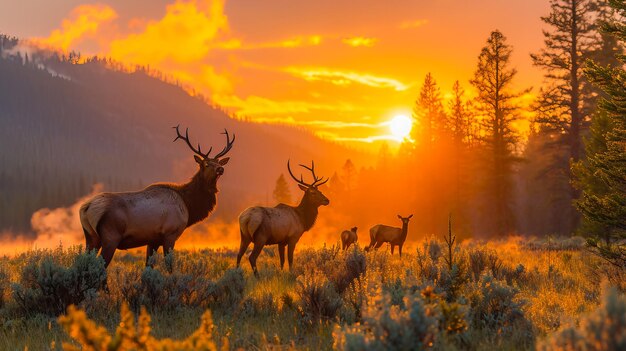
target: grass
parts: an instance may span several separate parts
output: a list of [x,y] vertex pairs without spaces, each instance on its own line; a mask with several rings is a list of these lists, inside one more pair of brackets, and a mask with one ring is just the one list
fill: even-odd
[[[91,320],[104,327],[113,335],[120,322],[120,309],[125,302],[137,316],[143,304],[151,316],[152,336],[156,339],[184,340],[196,331],[205,310],[212,310],[214,343],[220,348],[228,338],[228,349],[281,349],[324,350],[336,348],[351,349],[402,349],[407,342],[423,342],[424,348],[452,350],[459,349],[534,349],[536,345],[548,342],[553,335],[566,326],[576,326],[601,306],[603,262],[586,251],[577,239],[526,240],[521,238],[486,242],[466,241],[452,248],[453,262],[446,258],[451,254],[444,242],[432,238],[417,245],[418,249],[404,250],[402,259],[382,250],[368,253],[356,248],[343,252],[336,247],[310,248],[296,251],[294,271],[280,270],[277,252],[267,250],[258,261],[260,277],[255,279],[245,259],[241,270],[234,270],[236,251],[230,249],[183,251],[175,252],[173,272],[168,274],[163,256],[155,257],[154,271],[144,270],[144,253],[118,252],[107,272],[107,290],[98,287],[95,292],[72,297]],[[0,259],[0,296],[0,350],[33,350],[60,349],[63,342],[74,342],[59,325],[57,315],[49,311],[20,307],[14,292],[27,287],[34,291],[33,299],[43,299],[38,289],[41,284],[57,284],[40,276],[63,270],[65,275],[72,277],[73,264],[82,253],[79,248],[40,250]],[[480,250],[487,259],[477,278],[472,271],[472,264],[480,266],[469,254]],[[44,261],[47,271],[27,281],[23,273],[41,266]],[[64,284],[89,284],[65,277]],[[394,338],[395,335],[412,335],[408,341]]]

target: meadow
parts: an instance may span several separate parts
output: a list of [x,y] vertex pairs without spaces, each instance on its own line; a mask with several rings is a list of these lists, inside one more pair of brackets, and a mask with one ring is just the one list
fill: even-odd
[[0,260],[0,350],[74,349],[78,345],[84,350],[173,349],[374,350],[495,350],[619,350],[626,346],[626,299],[623,294],[625,281],[604,261],[587,250],[583,239],[533,239],[513,237],[502,241],[450,243],[436,238],[424,240],[405,250],[402,257],[390,255],[388,246],[372,253],[354,246],[344,252],[338,245],[297,249],[293,271],[280,270],[276,248],[265,248],[258,262],[260,277],[255,278],[246,259],[241,269],[235,268],[236,251],[232,249],[177,250],[172,256],[157,255],[152,258],[153,268],[145,268],[144,252],[119,252],[106,272],[101,258],[76,247],[30,251]]

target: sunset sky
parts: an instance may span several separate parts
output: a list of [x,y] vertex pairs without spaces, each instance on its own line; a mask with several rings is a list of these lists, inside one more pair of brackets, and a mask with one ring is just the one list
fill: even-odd
[[0,2],[0,32],[33,40],[37,43],[63,50],[78,50],[85,54],[105,55],[129,64],[142,64],[160,70],[202,93],[234,113],[256,120],[294,123],[308,127],[323,136],[357,145],[367,145],[370,141],[392,139],[388,121],[400,113],[409,116],[425,74],[431,71],[446,96],[457,78],[467,90],[477,57],[491,30],[500,29],[514,48],[513,64],[519,71],[515,84],[519,89],[541,84],[541,71],[531,65],[529,54],[542,46],[542,24],[539,17],[548,13],[548,0],[422,0],[359,1],[227,0],[186,1],[146,0],[133,1],[109,0],[95,2],[72,0],[23,0]]

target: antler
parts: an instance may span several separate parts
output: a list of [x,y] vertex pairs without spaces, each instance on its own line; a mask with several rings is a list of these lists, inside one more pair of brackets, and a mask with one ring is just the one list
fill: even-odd
[[231,141],[227,130],[225,129],[223,133],[220,134],[226,134],[226,145],[223,150],[214,157],[216,159],[217,159],[225,155],[229,152],[232,147],[235,140],[236,135],[233,134],[233,137]]
[[323,178],[323,177],[318,178],[315,173],[314,166],[314,161],[312,161],[311,166],[312,167],[310,167],[300,164],[298,165],[310,171],[311,172],[314,179],[313,183],[309,184],[304,182],[303,179],[302,175],[301,175],[299,180],[294,176],[290,168],[290,162],[288,159],[288,169],[289,173],[294,180],[298,183],[304,186],[309,187],[316,187],[324,184],[330,179],[328,178],[322,182]]
[[174,142],[180,139],[184,140],[188,146],[192,151],[198,155],[203,157],[204,159],[208,158],[211,151],[212,151],[212,146],[206,154],[202,152],[200,144],[198,142],[198,147],[197,149],[193,147],[189,139],[188,130],[186,127],[186,131],[185,136],[181,135],[180,131],[179,130],[180,125],[176,125],[178,126],[172,127],[177,130],[176,131],[177,135],[175,139],[173,140]]

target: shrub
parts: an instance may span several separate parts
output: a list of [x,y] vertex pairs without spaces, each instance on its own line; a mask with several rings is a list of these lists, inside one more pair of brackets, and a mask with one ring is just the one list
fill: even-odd
[[[216,344],[213,339],[213,323],[210,311],[206,311],[202,317],[200,327],[190,336],[184,340],[176,340],[166,339],[158,340],[151,336],[150,317],[146,310],[142,308],[137,325],[135,324],[134,315],[124,303],[121,309],[121,320],[114,335],[110,335],[105,327],[98,325],[89,319],[84,312],[73,306],[69,307],[67,315],[59,317],[59,323],[69,335],[73,339],[78,343],[80,347],[67,343],[63,343],[63,349],[72,351],[127,350],[217,350]],[[228,344],[225,340],[222,346],[222,350],[228,350]]]
[[334,348],[346,350],[420,350],[432,346],[435,340],[437,329],[437,320],[431,316],[432,312],[420,299],[414,296],[406,297],[404,301],[404,308],[390,304],[388,295],[378,303],[368,309],[363,317],[363,324],[353,327],[337,328],[334,333]]
[[241,303],[240,307],[239,312],[242,317],[253,316],[260,316],[277,315],[279,311],[278,307],[271,293],[265,293],[258,297],[248,297],[244,299]]
[[242,299],[245,283],[241,269],[230,269],[216,282],[190,274],[182,274],[177,272],[165,275],[159,271],[150,267],[146,267],[141,275],[140,281],[131,284],[132,288],[123,289],[135,293],[124,297],[131,303],[135,310],[140,306],[146,306],[151,309],[157,308],[174,309],[183,306],[200,306],[207,307],[210,302],[219,302],[221,306],[230,308],[237,305]]
[[474,282],[479,281],[482,274],[485,270],[488,264],[488,255],[486,251],[481,249],[474,249],[469,252],[469,267],[472,274],[471,276]]
[[341,294],[349,287],[351,283],[362,276],[366,271],[366,255],[355,246],[353,249],[348,252],[343,263],[340,268],[336,268],[330,277],[330,280],[334,285],[338,293]]
[[609,351],[626,350],[626,296],[620,295],[616,288],[612,288],[607,290],[603,297],[601,305],[596,310],[586,317],[581,320],[579,327],[572,326],[566,327],[557,332],[543,342],[538,345],[538,349],[543,350],[588,350],[592,351],[597,350]]
[[445,298],[447,302],[451,302],[457,299],[459,293],[468,279],[467,274],[465,270],[465,265],[460,262],[458,263],[460,264],[454,263],[450,270],[446,268],[442,269],[440,276],[440,278],[437,283],[440,288],[445,294]]
[[5,300],[5,294],[6,292],[9,288],[9,278],[8,274],[1,265],[0,267],[0,310],[3,306],[4,308]]
[[485,328],[504,333],[511,332],[520,322],[526,322],[522,309],[524,301],[515,301],[518,290],[505,284],[489,275],[485,275],[482,279],[481,284],[471,297],[471,309],[470,313],[472,323],[475,328]]
[[106,273],[103,259],[96,256],[95,252],[83,252],[75,255],[71,266],[66,268],[54,262],[51,257],[46,257],[40,262],[32,261],[23,268],[19,283],[13,284],[13,295],[14,299],[22,310],[27,313],[43,313],[51,315],[57,315],[64,312],[70,304],[79,304],[88,297],[94,296],[106,280]]
[[298,282],[297,293],[300,298],[299,309],[301,315],[308,324],[334,319],[342,306],[343,302],[340,296],[336,291],[332,283],[320,275],[311,275],[313,276],[300,277]]
[[214,291],[211,296],[223,306],[233,306],[239,303],[243,298],[245,287],[245,281],[242,269],[238,268],[232,268],[225,271],[222,277],[216,282]]

